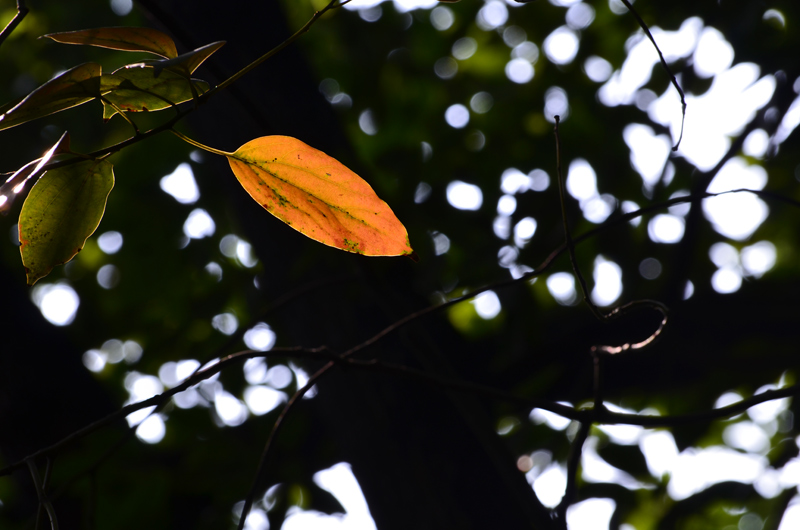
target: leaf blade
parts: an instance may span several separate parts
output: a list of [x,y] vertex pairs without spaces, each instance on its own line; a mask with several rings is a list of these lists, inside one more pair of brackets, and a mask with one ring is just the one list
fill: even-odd
[[0,214],[5,215],[11,207],[17,194],[20,193],[29,180],[35,180],[39,177],[43,167],[51,160],[54,155],[69,152],[70,140],[69,133],[65,131],[57,142],[41,158],[31,161],[15,172],[0,186]]
[[0,130],[10,128],[87,102],[100,95],[100,86],[101,66],[96,63],[86,63],[75,67],[46,82],[0,116]]
[[39,279],[47,275],[54,267],[69,262],[83,247],[86,240],[98,227],[105,210],[107,198],[114,184],[113,165],[106,161],[87,160],[73,165],[49,171],[43,175],[30,191],[20,213],[19,226],[20,251],[27,278],[28,285],[32,285]]
[[174,41],[166,34],[156,29],[140,27],[106,27],[92,29],[48,34],[42,36],[64,44],[86,45],[125,51],[135,51],[152,53],[170,59],[178,56]]
[[335,159],[294,138],[283,136],[267,136],[250,141],[233,153],[227,155],[232,171],[250,196],[269,212],[308,237],[326,245],[350,252],[371,256],[413,255],[405,228],[386,203],[377,196],[368,183]]
[[203,46],[174,58],[148,63],[148,66],[153,66],[156,70],[157,77],[161,70],[165,69],[188,77],[209,57],[225,44],[227,41],[218,41]]
[[[178,104],[191,100],[197,95],[207,92],[210,88],[209,84],[204,81],[196,79],[188,79],[174,72],[166,71],[157,76],[155,69],[150,67],[138,67],[132,68],[124,67],[114,72],[103,76],[102,85],[105,100],[122,110],[131,112],[156,111],[166,109]],[[105,102],[104,119],[108,119],[115,114],[116,110]]]

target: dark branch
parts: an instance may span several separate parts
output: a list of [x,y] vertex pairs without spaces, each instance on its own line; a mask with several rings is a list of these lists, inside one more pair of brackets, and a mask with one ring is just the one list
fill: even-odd
[[17,0],[17,12],[13,18],[0,33],[0,46],[5,40],[11,34],[22,21],[29,11],[29,10],[24,4],[24,0]]

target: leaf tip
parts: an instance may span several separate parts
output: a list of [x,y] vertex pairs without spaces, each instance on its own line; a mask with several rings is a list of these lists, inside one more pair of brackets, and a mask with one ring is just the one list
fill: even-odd
[[417,263],[421,260],[420,259],[418,255],[415,251],[412,250],[412,252],[408,254],[405,255],[410,258],[413,262]]

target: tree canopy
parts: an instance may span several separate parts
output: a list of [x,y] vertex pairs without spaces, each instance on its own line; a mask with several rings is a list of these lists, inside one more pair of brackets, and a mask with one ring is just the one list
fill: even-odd
[[358,481],[376,528],[741,528],[791,528],[800,518],[796,412],[798,319],[795,296],[800,168],[800,66],[799,5],[794,1],[726,2],[435,0],[292,0],[226,6],[213,1],[84,1],[7,3],[0,10],[0,129],[1,213],[2,346],[0,350],[0,523],[3,528],[294,528],[309,510],[332,515],[350,509],[318,473],[345,461]]

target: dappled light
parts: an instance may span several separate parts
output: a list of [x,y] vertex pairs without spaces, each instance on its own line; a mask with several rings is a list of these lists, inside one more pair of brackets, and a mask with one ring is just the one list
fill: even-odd
[[431,11],[430,18],[432,24],[438,31],[444,31],[450,28],[455,20],[454,15],[451,9],[445,6],[438,6]]
[[277,337],[268,324],[260,322],[248,330],[244,335],[244,341],[248,348],[259,351],[266,351],[272,348]]
[[118,285],[120,280],[120,272],[118,267],[112,264],[105,264],[97,271],[97,281],[100,286],[105,289],[112,289]]
[[657,279],[662,274],[663,267],[660,261],[655,258],[645,258],[640,263],[638,269],[641,276],[646,279],[651,280]]
[[622,292],[622,273],[619,265],[611,261],[606,260],[602,256],[598,256],[595,260],[595,265],[593,274],[595,285],[592,291],[592,300],[599,306],[609,306],[618,300]]
[[116,231],[109,231],[98,236],[97,242],[100,249],[107,254],[111,255],[116,253],[121,249],[123,242],[123,238],[122,234]]
[[597,483],[608,483],[617,484],[627,489],[632,490],[647,488],[648,485],[638,481],[629,474],[611,465],[599,456],[596,449],[599,441],[597,437],[591,436],[586,440],[582,456],[582,478],[588,482]]
[[363,110],[359,116],[358,122],[359,126],[364,133],[368,135],[373,136],[377,134],[378,130],[374,115],[370,109]]
[[225,335],[232,335],[238,328],[238,320],[234,314],[230,313],[223,313],[214,316],[212,319],[212,327]]
[[480,294],[473,299],[472,302],[478,315],[485,320],[489,320],[495,318],[500,312],[502,308],[500,301],[496,294],[492,291],[487,291]]
[[570,506],[565,517],[569,528],[579,530],[583,529],[608,528],[617,505],[612,499],[599,498],[594,499],[588,499]]
[[685,227],[685,222],[681,217],[670,214],[660,214],[653,217],[648,224],[648,234],[651,240],[657,243],[674,244],[679,242],[683,238]]
[[71,286],[66,283],[58,283],[54,284],[38,284],[31,292],[31,298],[46,319],[52,324],[59,326],[66,326],[74,321],[80,303],[80,299],[77,293]]
[[183,226],[184,235],[191,239],[199,239],[212,236],[216,229],[216,224],[206,210],[198,208],[192,211],[187,218]]
[[[760,198],[750,193],[738,193],[709,198],[703,201],[704,213],[719,233],[735,240],[747,240],[766,219],[769,209],[765,202]],[[708,189],[709,193],[720,193],[737,189],[746,189],[761,190],[767,185],[767,172],[759,166],[748,165],[742,158],[734,158],[725,164],[710,183]]]
[[220,421],[224,425],[230,427],[235,427],[244,423],[248,416],[248,407],[233,395],[217,386],[217,390],[214,396],[214,408]]
[[579,44],[579,39],[576,33],[572,30],[565,26],[558,28],[545,38],[543,44],[543,48],[548,60],[557,65],[565,65],[571,63],[574,59],[578,52]]
[[490,93],[484,91],[474,94],[470,99],[470,106],[473,111],[479,114],[487,113],[492,107],[494,103],[494,100]]
[[547,279],[547,287],[553,297],[559,304],[566,305],[573,305],[577,300],[577,293],[575,287],[575,279],[572,274],[565,272],[560,272],[550,275]]
[[315,473],[314,482],[321,488],[331,493],[339,502],[345,510],[345,514],[329,515],[318,512],[292,508],[283,526],[288,530],[376,530],[376,525],[372,518],[360,487],[352,472],[350,465],[346,463],[339,463],[329,468]]
[[162,190],[170,195],[181,204],[191,204],[196,202],[200,196],[191,166],[187,163],[182,163],[176,168],[174,172],[164,177],[160,181],[160,186]]
[[[800,471],[793,301],[800,83],[793,58],[797,8],[743,4],[734,13],[710,4],[633,2],[635,13],[620,0],[478,0],[285,0],[261,4],[245,17],[225,10],[209,15],[206,0],[187,11],[148,0],[102,0],[102,10],[80,13],[37,5],[3,44],[0,63],[9,73],[0,118],[8,160],[1,182],[9,281],[32,287],[9,293],[7,320],[16,340],[6,366],[10,389],[0,397],[47,428],[2,456],[9,484],[0,483],[0,527],[26,503],[48,517],[53,506],[70,523],[63,502],[92,507],[80,516],[105,527],[155,490],[191,504],[157,503],[131,515],[130,524],[143,528],[142,517],[250,530],[372,530],[409,514],[492,527],[476,508],[485,496],[499,527],[638,530],[663,526],[787,530],[800,526]],[[49,388],[58,377],[75,383],[49,411],[18,388]],[[453,491],[429,506],[416,497],[449,486]],[[40,363],[16,379],[25,354]],[[526,481],[505,491],[509,472]],[[457,456],[463,477],[446,476]],[[32,487],[16,484],[27,467]],[[76,362],[81,380],[61,365]],[[68,205],[55,212],[50,194]],[[52,362],[56,376],[36,372]],[[395,249],[372,251],[392,238]],[[390,479],[392,494],[374,486]],[[486,486],[469,500],[463,490]],[[515,514],[521,494],[531,502]],[[219,38],[203,35],[215,23]],[[337,180],[340,171],[360,181]]]
[[508,9],[504,3],[499,0],[489,0],[480,10],[477,15],[476,22],[479,28],[485,31],[493,30],[505,24],[509,16]]
[[166,433],[166,426],[162,417],[158,414],[153,414],[144,419],[138,426],[136,429],[136,436],[142,441],[149,444],[155,444],[161,441],[164,437]]
[[133,7],[133,0],[110,0],[110,6],[113,12],[117,15],[122,17],[130,13]]
[[460,181],[453,181],[447,185],[447,199],[452,207],[462,210],[477,210],[481,207],[483,200],[483,195],[480,187]]
[[507,78],[515,83],[522,84],[527,83],[533,79],[535,72],[534,68],[528,60],[521,58],[515,58],[508,62],[505,67],[505,71]]
[[263,415],[273,410],[281,404],[288,400],[288,396],[284,393],[266,386],[260,385],[256,385],[247,387],[244,392],[244,400],[250,412],[257,416]]
[[566,469],[558,464],[552,463],[537,476],[533,477],[530,471],[528,475],[529,479],[533,478],[533,489],[537,496],[544,506],[552,508],[558,505],[563,497],[566,487]]
[[459,129],[464,128],[469,122],[470,117],[468,108],[461,104],[454,104],[447,108],[445,112],[445,119],[448,125],[454,128]]

